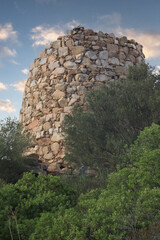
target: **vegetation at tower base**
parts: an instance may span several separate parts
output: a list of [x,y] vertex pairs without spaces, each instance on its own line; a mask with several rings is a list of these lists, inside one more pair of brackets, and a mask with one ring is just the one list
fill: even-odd
[[[75,205],[76,199],[75,191],[61,181],[60,181],[59,177],[54,177],[50,175],[46,176],[40,175],[37,177],[31,173],[25,173],[22,179],[19,180],[15,185],[11,184],[6,185],[0,189],[0,227],[0,239],[7,240],[11,239],[11,233],[14,239],[18,239],[18,235],[20,235],[20,239],[28,240],[32,232],[34,232],[35,225],[37,221],[40,217],[42,213],[49,213],[56,217],[56,213],[59,212],[59,214],[63,213],[65,209]],[[8,230],[10,225],[11,232]]]
[[[101,186],[84,194],[77,195],[75,190],[65,183],[61,181],[59,177],[49,175],[45,176],[40,175],[37,177],[31,173],[27,173],[15,184],[2,184],[0,188],[0,239],[7,240],[13,239],[30,240],[143,240],[148,240],[159,239],[160,229],[160,151],[159,92],[159,76],[155,76],[149,66],[144,64],[131,69],[127,77],[128,81],[122,80],[115,82],[115,85],[109,82],[104,88],[96,89],[89,93],[86,102],[86,110],[84,113],[80,107],[76,107],[71,115],[66,118],[66,125],[70,121],[72,128],[68,128],[69,124],[63,127],[72,133],[75,129],[79,135],[73,135],[73,145],[78,142],[81,136],[88,146],[85,150],[89,152],[88,157],[81,162],[81,158],[77,158],[77,165],[83,164],[92,167],[98,168],[101,172],[103,167],[107,156],[108,168],[110,173],[106,175],[106,186]],[[98,158],[103,157],[105,161],[101,161],[95,162],[95,158],[92,159],[89,154],[96,156],[96,148]],[[115,155],[111,159],[108,150],[115,151]],[[83,145],[79,145],[81,155],[86,154],[83,151]],[[82,126],[84,119],[86,123],[83,128],[77,128]],[[101,141],[102,149],[96,142]],[[94,147],[92,151],[90,151],[91,142]],[[76,116],[77,122],[77,126],[73,120]],[[100,126],[100,131],[99,133],[96,126]],[[108,138],[106,129],[108,127]],[[103,112],[108,110],[108,114]],[[125,138],[121,138],[122,134]],[[77,153],[75,150],[75,157]]]
[[89,239],[96,240],[150,240],[155,238],[159,234],[160,218],[160,157],[160,126],[153,123],[151,127],[147,127],[142,131],[135,142],[130,147],[125,157],[124,161],[128,160],[128,164],[123,168],[118,168],[114,173],[110,173],[107,177],[107,187],[103,189],[101,188],[93,190],[85,194],[83,194],[77,199],[74,191],[56,177],[49,175],[36,177],[30,173],[25,174],[23,178],[14,185],[6,185],[0,189],[0,203],[1,207],[0,212],[0,238],[6,240],[10,240],[9,222],[13,239],[18,239],[31,240],[71,240],[85,240]]
[[23,154],[26,149],[26,148],[30,146],[32,141],[31,137],[28,136],[30,135],[24,135],[22,132],[22,125],[17,121],[9,118],[5,120],[0,122],[0,178],[4,180],[9,183],[11,182],[14,183],[18,180],[27,169],[26,168],[25,162],[26,158]]
[[[54,239],[84,239],[107,240],[134,239],[138,239],[138,231],[142,230],[144,235],[148,225],[153,226],[160,223],[160,216],[159,212],[160,206],[160,174],[159,170],[160,164],[160,150],[159,146],[160,140],[160,125],[153,124],[151,128],[145,128],[136,141],[131,147],[127,155],[130,160],[130,162],[125,168],[117,170],[117,172],[113,173],[108,176],[108,184],[106,189],[100,190],[101,189],[94,190],[85,195],[81,195],[76,206],[76,207],[66,210],[64,214],[55,218],[51,215],[44,214],[38,222],[36,228],[35,232],[31,238],[32,240],[43,239],[46,234],[49,240]],[[49,227],[48,231],[43,234],[41,230],[46,219],[50,219],[47,224]],[[157,231],[152,231],[146,240],[153,239]],[[141,239],[144,239],[141,231]]]
[[66,116],[64,123],[63,130],[65,134],[66,152],[66,159],[71,163],[77,163],[78,166],[84,165],[88,167],[104,169],[104,167],[111,171],[115,170],[117,164],[122,161],[125,150],[124,146],[133,143],[140,131],[144,129],[145,126],[149,126],[153,123],[160,123],[160,82],[158,81],[159,77],[153,74],[153,69],[145,63],[143,63],[137,66],[130,67],[129,72],[126,79],[121,79],[115,82],[109,82],[106,84],[89,92],[86,98],[86,111],[83,111],[82,107],[77,105],[73,110],[71,115]]

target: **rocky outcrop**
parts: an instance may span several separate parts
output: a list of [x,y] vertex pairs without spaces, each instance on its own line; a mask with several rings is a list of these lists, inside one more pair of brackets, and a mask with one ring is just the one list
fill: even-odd
[[20,121],[23,123],[25,132],[30,132],[36,137],[36,145],[30,151],[39,155],[40,159],[44,162],[48,162],[48,167],[49,171],[56,171],[63,172],[67,171],[64,165],[64,159],[65,151],[61,126],[63,120],[66,114],[69,114],[76,103],[83,104],[85,93],[94,87],[105,84],[109,81],[115,81],[121,78],[125,78],[128,66],[138,64],[145,59],[142,50],[142,46],[133,40],[129,40],[125,37],[118,38],[111,34],[104,33],[100,31],[97,33],[90,29],[86,29],[80,27],[72,30],[65,36],[59,37],[57,41],[53,42],[43,50],[33,62],[30,68],[30,74],[25,87],[24,96],[22,106],[20,113]]

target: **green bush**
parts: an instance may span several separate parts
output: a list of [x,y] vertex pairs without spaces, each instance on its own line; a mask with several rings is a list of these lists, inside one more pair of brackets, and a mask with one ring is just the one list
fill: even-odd
[[26,170],[25,163],[25,158],[23,154],[26,149],[26,148],[30,146],[32,141],[28,134],[26,135],[22,134],[22,127],[20,123],[17,121],[9,118],[4,121],[0,121],[0,175],[1,179],[2,179],[9,183],[15,183],[22,175]]
[[[82,240],[91,239],[93,238],[88,238],[89,236],[88,230],[85,222],[85,218],[87,215],[89,207],[90,208],[95,207],[96,202],[101,190],[96,189],[98,190],[93,190],[87,194],[83,195],[83,194],[79,197],[78,203],[74,208],[70,208],[66,210],[63,214],[58,212],[56,217],[49,213],[43,214],[39,220],[38,219],[37,224],[35,230],[35,231],[31,236],[29,240],[40,240],[44,239],[49,240],[71,240],[69,239],[78,240]],[[43,226],[45,226],[45,230],[43,232]]]
[[62,175],[61,177],[62,181],[66,182],[68,184],[74,189],[76,190],[78,196],[82,193],[86,193],[94,189],[100,188],[101,189],[105,188],[107,183],[106,182],[106,171],[102,172],[98,171],[93,174],[95,175],[89,176],[84,172],[80,173],[77,175]]
[[[43,215],[37,222],[35,231],[32,235],[31,240],[44,239],[46,234],[48,236],[48,240],[66,240],[72,239],[75,240],[81,239],[82,240],[90,239],[95,240],[112,240],[133,239],[133,236],[145,236],[145,232],[149,226],[155,226],[155,230],[160,217],[160,171],[160,147],[159,143],[160,129],[160,125],[153,124],[152,126],[144,129],[139,136],[128,152],[127,157],[131,161],[122,169],[118,168],[117,172],[109,174],[107,181],[108,183],[106,189],[101,190],[99,189],[91,191],[85,195],[81,194],[75,207],[65,210],[64,213],[58,212],[56,217],[52,215]],[[48,222],[45,229],[45,234],[41,231],[44,221]]]
[[10,223],[12,232],[14,239],[18,239],[18,234],[16,222],[17,221],[20,236],[24,240],[28,240],[32,232],[34,232],[35,225],[37,221],[40,217],[42,213],[46,213],[49,212],[55,215],[57,211],[64,212],[64,209],[75,205],[76,200],[76,196],[75,192],[67,185],[60,181],[59,177],[54,177],[50,175],[46,176],[40,175],[37,177],[31,173],[27,173],[14,185],[6,185],[0,189],[0,207],[1,205],[0,214],[0,223],[1,221],[0,230],[0,239],[6,240],[10,239],[9,224]]

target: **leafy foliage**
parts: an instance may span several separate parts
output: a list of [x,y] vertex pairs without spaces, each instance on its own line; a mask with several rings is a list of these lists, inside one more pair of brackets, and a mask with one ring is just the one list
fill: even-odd
[[1,188],[6,184],[4,180],[2,179],[0,179],[0,188]]
[[32,141],[30,137],[27,135],[22,134],[22,127],[20,123],[17,121],[9,118],[4,121],[0,121],[0,178],[3,179],[7,182],[15,182],[21,177],[23,172],[26,170],[24,163],[25,162],[25,158],[23,155],[25,149],[30,145]]
[[118,169],[117,172],[109,174],[108,179],[108,183],[106,189],[100,190],[102,189],[93,190],[86,194],[79,197],[77,205],[73,208],[67,209],[64,214],[60,213],[56,217],[45,214],[42,217],[37,223],[35,231],[30,240],[44,239],[45,235],[41,230],[44,221],[48,219],[48,228],[47,232],[48,240],[56,239],[57,240],[66,239],[83,240],[87,239],[98,240],[106,240],[137,239],[141,236],[144,236],[147,240],[145,232],[150,232],[150,236],[154,236],[154,233],[150,230],[154,228],[158,233],[157,225],[160,221],[160,175],[159,171],[160,165],[160,148],[159,143],[160,129],[160,125],[153,124],[151,128],[147,127],[139,136],[128,152],[127,156],[130,160],[128,165],[122,169]]
[[[76,162],[79,166],[83,165],[98,169],[101,174],[105,164],[112,173],[106,174],[107,184],[102,187],[98,182],[98,174],[94,179],[93,183],[97,188],[79,196],[77,200],[77,193],[65,183],[66,177],[63,183],[59,177],[47,176],[40,175],[37,177],[30,173],[26,173],[16,184],[1,184],[0,193],[0,239],[7,240],[11,239],[36,240],[87,240],[143,240],[159,239],[160,213],[160,127],[160,110],[159,106],[160,100],[160,82],[155,80],[159,78],[154,76],[149,66],[144,64],[130,69],[127,80],[121,80],[114,84],[112,83],[90,92],[87,98],[87,110],[85,113],[79,105],[73,110],[72,115],[67,116],[65,120],[64,128],[68,153],[67,158],[72,162]],[[6,132],[1,126],[0,138],[1,162],[7,156],[6,162],[12,160],[20,162],[22,155],[17,155],[20,150],[16,144],[18,135],[14,132],[15,126],[13,123],[13,131]],[[79,191],[86,191],[82,175],[71,185],[77,185],[80,178],[81,182],[79,187]],[[90,188],[90,181],[87,188]],[[12,146],[7,149],[6,146]],[[5,141],[3,145],[3,138]]]
[[87,166],[96,167],[104,168],[104,164],[111,171],[115,170],[116,164],[122,162],[124,150],[124,145],[130,145],[136,138],[140,131],[144,129],[145,126],[150,126],[153,122],[160,123],[160,83],[157,76],[152,73],[152,69],[147,65],[143,63],[142,65],[136,66],[130,68],[126,79],[121,79],[114,83],[110,82],[109,83],[91,91],[87,96],[86,101],[87,110],[84,112],[81,106],[76,106],[73,110],[72,114],[65,118],[63,130],[65,134],[66,146],[67,153],[66,158],[69,162],[73,162],[80,166],[83,164]]
[[6,185],[0,189],[0,207],[1,205],[0,214],[0,220],[1,224],[0,229],[0,239],[6,240],[10,239],[9,224],[10,222],[12,233],[14,239],[18,239],[18,233],[17,231],[16,220],[18,224],[19,234],[23,240],[28,240],[30,235],[34,231],[35,225],[37,221],[40,217],[42,213],[49,212],[52,214],[56,214],[57,211],[64,212],[64,209],[75,205],[76,200],[76,196],[74,191],[69,187],[60,181],[59,177],[54,177],[50,175],[46,176],[40,175],[37,177],[31,173],[27,173],[14,185]]
[[68,186],[57,177],[40,175],[37,177],[30,173],[25,174],[15,185],[9,184],[4,185],[0,190],[0,220],[1,224],[0,229],[0,239],[9,240],[12,233],[13,239],[17,239],[32,240],[40,240],[44,239],[51,240],[84,240],[88,239],[97,240],[124,240],[147,239],[149,240],[158,235],[158,227],[160,223],[160,171],[160,126],[153,123],[151,127],[147,127],[141,132],[136,141],[132,144],[127,153],[124,166],[119,167],[114,173],[110,173],[107,177],[107,185],[104,189],[98,188],[85,194],[81,194],[77,201],[76,193]]

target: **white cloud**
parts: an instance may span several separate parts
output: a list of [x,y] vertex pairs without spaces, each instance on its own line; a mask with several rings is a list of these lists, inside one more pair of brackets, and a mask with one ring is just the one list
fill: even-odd
[[143,46],[143,51],[145,55],[146,59],[151,58],[159,57],[160,55],[160,33],[158,32],[138,30],[129,28],[123,28],[121,25],[121,15],[118,13],[114,13],[112,14],[108,14],[100,16],[98,16],[94,24],[94,26],[93,28],[97,30],[101,30],[104,32],[111,33],[111,32],[115,33],[115,35],[123,36],[127,36],[128,39],[133,39],[139,43]]
[[8,99],[4,100],[0,100],[0,110],[3,111],[8,112],[6,113],[11,113],[16,111],[12,102]]
[[146,58],[150,58],[159,57],[160,55],[160,33],[153,32],[149,31],[148,32],[140,31],[133,29],[124,29],[120,27],[117,30],[117,32],[118,34],[127,36],[129,39],[133,39],[137,41],[139,43],[143,45],[143,51],[146,57]]
[[160,66],[156,66],[156,67],[153,72],[154,74],[159,75],[160,75]]
[[17,43],[17,32],[13,30],[13,28],[12,23],[6,23],[3,25],[4,24],[0,24],[0,39],[1,41],[5,41],[9,39],[13,40],[11,41],[16,41]]
[[16,50],[15,49],[11,49],[5,46],[1,48],[0,51],[0,58],[1,58],[9,56],[14,57],[16,56]]
[[0,90],[6,90],[7,89],[6,85],[4,85],[1,81],[0,84]]
[[25,87],[26,79],[24,80],[22,80],[14,84],[9,85],[12,86],[18,91],[23,92]]
[[32,34],[31,35],[31,39],[35,42],[31,45],[34,46],[46,45],[53,41],[57,40],[58,37],[64,35],[66,31],[66,30],[73,29],[75,27],[79,26],[80,24],[79,22],[73,19],[73,20],[65,24],[61,25],[52,26],[48,25],[41,25],[37,26],[31,30]]
[[65,28],[68,29],[72,29],[82,24],[79,23],[79,22],[73,19],[73,20],[65,24]]
[[12,62],[14,64],[18,65],[18,63],[10,58],[12,58],[16,56],[16,50],[12,47],[10,47],[14,45],[12,44],[16,44],[19,43],[18,40],[18,33],[13,28],[12,23],[7,23],[3,24],[0,24],[0,67],[3,67],[2,60],[4,57],[8,57],[10,62]]
[[29,72],[29,70],[25,68],[26,69],[21,70],[22,72],[23,73],[27,75]]
[[154,70],[153,72],[155,75],[159,75],[160,73],[158,70]]
[[[5,57],[15,57],[16,55],[17,54],[15,49],[11,49],[5,46],[3,47],[1,47],[0,50],[0,67],[4,66],[3,65],[1,60]],[[18,65],[18,63],[12,59],[10,61],[13,63]]]
[[47,44],[51,42],[52,41],[56,40],[58,36],[63,35],[64,35],[64,31],[62,30],[58,27],[53,27],[46,25],[47,26],[40,25],[32,29],[32,33],[31,38],[34,42],[32,46],[46,45]]

